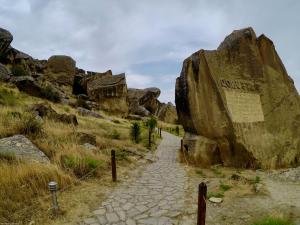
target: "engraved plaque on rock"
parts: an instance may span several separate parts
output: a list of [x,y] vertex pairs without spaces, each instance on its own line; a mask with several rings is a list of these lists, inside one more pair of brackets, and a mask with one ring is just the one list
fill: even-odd
[[259,94],[250,92],[248,93],[242,92],[235,90],[231,90],[225,89],[224,91],[225,93],[227,106],[231,117],[233,122],[240,123],[248,123],[264,121],[264,116],[261,103],[260,96]]

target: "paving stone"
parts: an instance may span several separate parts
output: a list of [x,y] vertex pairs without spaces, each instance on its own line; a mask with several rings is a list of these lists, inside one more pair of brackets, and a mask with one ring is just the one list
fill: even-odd
[[118,222],[119,220],[119,218],[116,213],[107,213],[106,215],[107,221],[111,223]]
[[156,160],[154,163],[147,165],[142,174],[133,179],[128,179],[113,191],[102,204],[102,206],[93,212],[98,221],[91,220],[91,223],[99,224],[134,225],[138,224],[145,225],[160,225],[183,224],[179,221],[179,217],[184,211],[184,195],[187,188],[187,180],[186,173],[182,166],[177,161],[177,152],[180,146],[180,138],[163,132],[163,139],[156,152]]

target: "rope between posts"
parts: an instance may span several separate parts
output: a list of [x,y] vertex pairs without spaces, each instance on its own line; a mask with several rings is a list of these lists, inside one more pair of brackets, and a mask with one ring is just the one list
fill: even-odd
[[[60,194],[64,192],[74,186],[78,181],[82,181],[83,180],[89,176],[97,170],[97,168],[96,168],[94,169],[93,169],[89,172],[76,180],[77,181],[72,182],[68,185],[62,189],[57,190],[57,194]],[[29,211],[27,210],[33,208],[37,208],[36,207],[40,201],[46,200],[51,198],[51,195],[47,195],[47,196],[42,197],[38,199],[37,200],[32,202],[32,205],[23,209],[16,211],[16,213],[21,213],[22,215],[22,212]],[[25,187],[30,185],[26,185],[22,187]]]

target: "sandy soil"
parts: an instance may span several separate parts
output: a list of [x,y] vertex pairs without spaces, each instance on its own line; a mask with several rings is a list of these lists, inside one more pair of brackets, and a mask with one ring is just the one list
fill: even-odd
[[[218,204],[207,201],[207,225],[241,225],[250,224],[256,220],[267,216],[282,217],[288,218],[296,222],[296,224],[300,224],[300,177],[296,180],[294,175],[289,174],[289,170],[267,171],[239,170],[232,168],[227,168],[197,169],[190,166],[186,168],[189,175],[189,188],[186,197],[186,210],[185,215],[182,219],[186,225],[195,224],[197,207],[197,187],[200,182],[206,182],[208,187],[208,193],[224,193],[223,203]],[[219,184],[225,184],[230,186],[230,190],[226,191],[222,190]],[[233,174],[237,175],[240,179],[236,180],[232,179]],[[298,171],[300,175],[300,167]]]

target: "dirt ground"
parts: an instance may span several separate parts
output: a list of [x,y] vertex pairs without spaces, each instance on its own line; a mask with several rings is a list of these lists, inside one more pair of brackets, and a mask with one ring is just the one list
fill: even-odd
[[223,199],[222,203],[218,204],[207,201],[207,225],[245,225],[250,224],[254,221],[269,216],[289,218],[297,224],[300,224],[300,168],[294,169],[272,171],[254,170],[240,170],[232,168],[214,167],[210,169],[198,169],[190,166],[186,166],[186,170],[189,178],[189,187],[186,196],[186,212],[182,219],[186,225],[195,224],[197,220],[197,192],[199,183],[203,182],[207,183],[208,189],[208,196],[219,196]]

